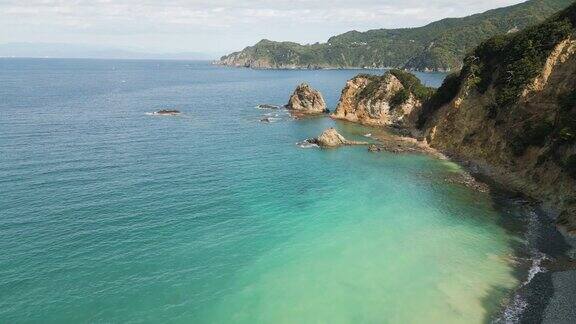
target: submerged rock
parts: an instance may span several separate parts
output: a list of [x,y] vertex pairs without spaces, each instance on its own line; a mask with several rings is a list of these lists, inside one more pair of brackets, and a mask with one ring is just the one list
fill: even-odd
[[304,114],[317,114],[324,113],[328,112],[324,99],[319,91],[311,87],[305,83],[301,83],[295,90],[290,98],[288,103],[286,107],[294,112]]

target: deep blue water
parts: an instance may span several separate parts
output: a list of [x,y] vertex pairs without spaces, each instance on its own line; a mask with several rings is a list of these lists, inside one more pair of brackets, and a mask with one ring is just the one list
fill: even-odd
[[[332,110],[346,81],[361,71],[349,70],[313,71],[264,71],[215,67],[205,62],[25,59],[0,59],[0,288],[0,323],[131,322],[226,323],[329,322],[333,323],[441,321],[448,322],[482,322],[490,311],[481,301],[492,288],[511,289],[516,283],[506,257],[511,253],[509,235],[497,225],[498,212],[493,209],[489,196],[445,181],[445,176],[462,171],[454,164],[422,155],[370,154],[361,146],[329,151],[299,148],[295,143],[334,125],[349,138],[360,138],[368,129],[323,118],[294,121],[285,113],[255,109],[256,104],[284,104],[298,83],[307,82],[321,91]],[[151,116],[146,113],[165,108],[183,111],[180,117]],[[418,74],[427,85],[439,86],[444,74]],[[277,123],[264,124],[258,120],[267,114],[279,114]]]

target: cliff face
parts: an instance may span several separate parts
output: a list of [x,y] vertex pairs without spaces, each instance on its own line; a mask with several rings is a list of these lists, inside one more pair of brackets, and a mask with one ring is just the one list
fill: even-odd
[[485,172],[509,186],[543,202],[550,208],[561,212],[558,223],[572,233],[576,233],[576,32],[576,4],[546,23],[518,35],[496,38],[482,45],[469,57],[460,75],[449,78],[424,109],[421,124],[425,136],[430,145],[443,151],[456,158],[473,161]]
[[415,87],[421,90],[425,89],[415,77],[403,71],[395,70],[380,76],[361,74],[348,81],[342,92],[338,105],[332,117],[338,119],[361,123],[367,125],[395,125],[407,127],[414,126],[422,106],[422,100],[414,92]]
[[351,31],[330,38],[328,42],[305,45],[292,42],[279,42],[263,40],[240,51],[222,57],[216,64],[232,66],[273,69],[287,69],[302,68],[307,69],[330,68],[380,68],[393,67],[417,70],[448,71],[461,67],[462,59],[468,51],[484,40],[495,35],[521,29],[543,21],[547,17],[571,4],[573,0],[530,0],[513,6],[491,10],[483,13],[461,18],[447,18],[422,27],[414,28],[369,30],[365,32]]

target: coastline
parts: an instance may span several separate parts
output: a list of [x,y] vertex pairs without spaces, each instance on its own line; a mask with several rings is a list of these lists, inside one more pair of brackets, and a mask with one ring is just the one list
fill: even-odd
[[[571,259],[576,253],[576,239],[558,228],[554,222],[559,213],[543,202],[536,201],[514,184],[514,179],[489,167],[473,161],[462,160],[434,148],[412,136],[407,137],[395,133],[395,129],[374,128],[384,133],[371,137],[381,144],[385,151],[396,153],[417,153],[429,155],[436,158],[449,160],[461,166],[465,172],[464,180],[460,183],[472,189],[490,193],[496,209],[511,217],[501,217],[499,225],[507,231],[521,235],[524,241],[513,243],[515,269],[514,274],[520,283],[510,295],[503,294],[496,286],[486,297],[484,301],[488,308],[494,308],[495,298],[503,303],[495,307],[495,311],[488,315],[486,322],[503,323],[548,323],[569,322],[576,318],[576,293],[576,260]],[[403,149],[395,150],[394,146],[404,145]],[[469,176],[472,180],[465,179]]]
[[522,234],[524,242],[512,246],[515,252],[516,269],[515,274],[520,283],[511,296],[504,299],[504,303],[496,313],[492,314],[491,321],[498,323],[541,323],[551,319],[555,323],[576,318],[576,314],[572,308],[576,299],[573,288],[574,281],[569,278],[576,279],[576,263],[569,260],[568,253],[576,247],[572,238],[559,230],[555,224],[553,211],[544,209],[542,203],[534,200],[520,192],[513,190],[492,175],[479,172],[472,162],[455,160],[450,158],[450,160],[460,165],[477,180],[488,185],[495,207],[511,218],[501,218],[501,225],[505,230]]
[[222,63],[218,61],[212,61],[211,65],[220,67],[233,68],[241,68],[259,70],[278,70],[282,71],[299,70],[380,70],[384,71],[394,69],[399,69],[413,72],[432,73],[451,73],[454,69],[407,69],[404,67],[359,67],[355,66],[341,67],[323,66],[325,67],[315,66],[308,67],[306,66],[282,67],[259,67],[240,65],[234,65]]
[[[576,310],[572,308],[576,303],[575,285],[576,281],[576,261],[570,259],[569,254],[573,252],[576,247],[576,240],[567,233],[560,230],[555,223],[558,212],[547,206],[545,202],[537,201],[511,183],[513,179],[501,173],[491,173],[488,168],[472,161],[464,161],[449,157],[450,160],[460,165],[477,180],[488,185],[496,206],[516,205],[519,213],[515,217],[525,225],[521,232],[525,240],[525,244],[513,246],[520,259],[517,277],[521,283],[507,302],[492,320],[497,323],[508,323],[512,322],[529,323],[556,323],[574,320],[576,316]],[[509,229],[508,220],[502,219],[502,228]]]

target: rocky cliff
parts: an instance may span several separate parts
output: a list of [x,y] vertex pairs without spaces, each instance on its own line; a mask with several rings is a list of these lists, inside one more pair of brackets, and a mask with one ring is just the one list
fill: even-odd
[[318,114],[327,112],[326,104],[320,92],[312,87],[305,83],[303,83],[297,86],[297,87],[291,96],[288,103],[286,107],[294,112],[301,114]]
[[407,127],[414,126],[419,115],[423,100],[427,99],[432,93],[432,89],[424,87],[416,77],[406,72],[398,70],[392,70],[381,76],[377,76],[365,74],[361,74],[348,81],[342,92],[339,102],[335,111],[332,115],[333,118],[370,125],[395,125]]
[[458,159],[474,162],[479,169],[512,188],[542,201],[549,209],[561,212],[557,223],[572,233],[576,232],[576,3],[542,24],[516,34],[496,37],[483,43],[466,58],[464,67],[459,74],[450,76],[432,98],[425,104],[419,125],[426,139],[430,145]]

